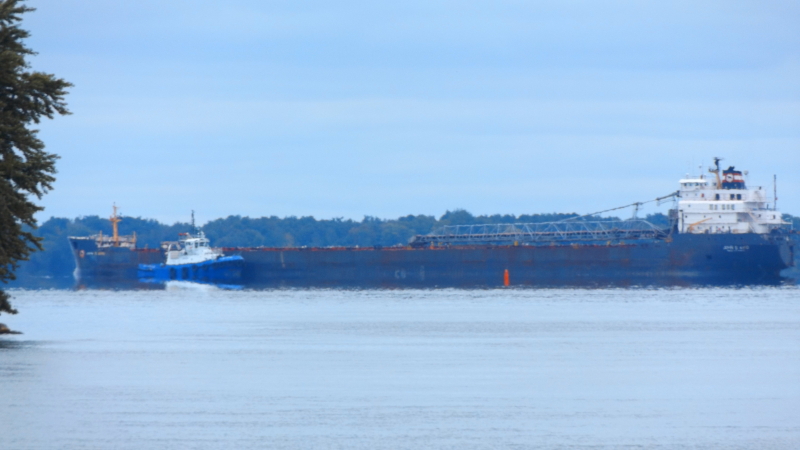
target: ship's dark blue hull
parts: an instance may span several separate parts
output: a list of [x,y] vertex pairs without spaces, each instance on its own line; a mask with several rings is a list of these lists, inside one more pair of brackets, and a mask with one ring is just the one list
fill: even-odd
[[773,284],[781,282],[780,271],[793,264],[793,242],[785,236],[771,236],[751,234],[725,235],[677,235],[670,239],[618,243],[529,246],[470,246],[412,249],[408,248],[286,249],[226,249],[242,255],[246,262],[243,278],[243,284],[257,286],[443,287],[502,286],[507,280],[510,286],[619,286],[640,285],[649,286]]
[[139,264],[138,269],[138,278],[143,281],[190,281],[206,283],[214,283],[235,284],[241,281],[244,260],[240,255],[223,257],[198,263],[177,265],[153,264]]
[[[776,284],[782,282],[780,271],[794,265],[794,243],[787,235],[731,234],[678,234],[666,239],[636,240],[623,242],[579,243],[565,245],[513,246],[469,246],[426,248],[395,247],[385,248],[226,248],[225,253],[242,257],[241,284],[247,287],[491,287],[504,285],[507,277],[509,286],[664,286]],[[141,261],[154,255],[163,258],[160,252],[144,253],[140,250],[116,249],[121,251],[77,258],[79,276],[91,281],[108,284],[135,282],[139,263],[152,264],[157,261]]]

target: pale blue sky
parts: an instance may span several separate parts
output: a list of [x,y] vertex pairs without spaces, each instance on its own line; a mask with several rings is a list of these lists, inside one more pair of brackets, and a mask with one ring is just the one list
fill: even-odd
[[62,156],[56,188],[43,200],[47,210],[39,217],[107,214],[115,201],[126,215],[185,221],[193,208],[201,222],[232,214],[361,218],[368,215],[390,218],[413,213],[441,215],[447,209],[464,208],[474,213],[590,212],[659,196],[675,190],[678,178],[715,156],[750,172],[751,184],[771,185],[774,172],[779,178],[779,204],[785,212],[800,213],[800,3],[759,1],[618,2],[424,1],[382,2],[155,1],[28,0],[37,11],[26,16],[25,25],[33,34],[28,44],[40,54],[32,60],[35,69],[55,73],[76,84],[68,100],[74,115],[43,124],[41,135],[50,150]]

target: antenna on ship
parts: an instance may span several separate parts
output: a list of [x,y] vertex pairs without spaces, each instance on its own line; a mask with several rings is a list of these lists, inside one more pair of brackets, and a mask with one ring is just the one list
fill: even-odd
[[197,230],[195,224],[195,217],[194,210],[191,210],[191,226],[192,232],[193,234],[197,232]]
[[773,210],[777,211],[777,199],[778,201],[777,194],[777,178],[776,174],[774,175],[773,176],[774,198]]

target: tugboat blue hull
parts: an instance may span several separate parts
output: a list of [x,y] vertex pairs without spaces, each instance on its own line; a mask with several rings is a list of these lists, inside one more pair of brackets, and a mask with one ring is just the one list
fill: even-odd
[[191,281],[207,283],[227,283],[234,284],[240,282],[244,265],[244,260],[240,255],[224,257],[192,264],[171,265],[159,264],[138,264],[138,278],[143,281]]

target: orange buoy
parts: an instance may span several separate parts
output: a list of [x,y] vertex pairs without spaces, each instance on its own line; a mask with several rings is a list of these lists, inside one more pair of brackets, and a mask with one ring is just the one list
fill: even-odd
[[504,271],[503,282],[505,287],[509,286],[510,282],[509,277],[509,273],[508,269],[505,269]]

